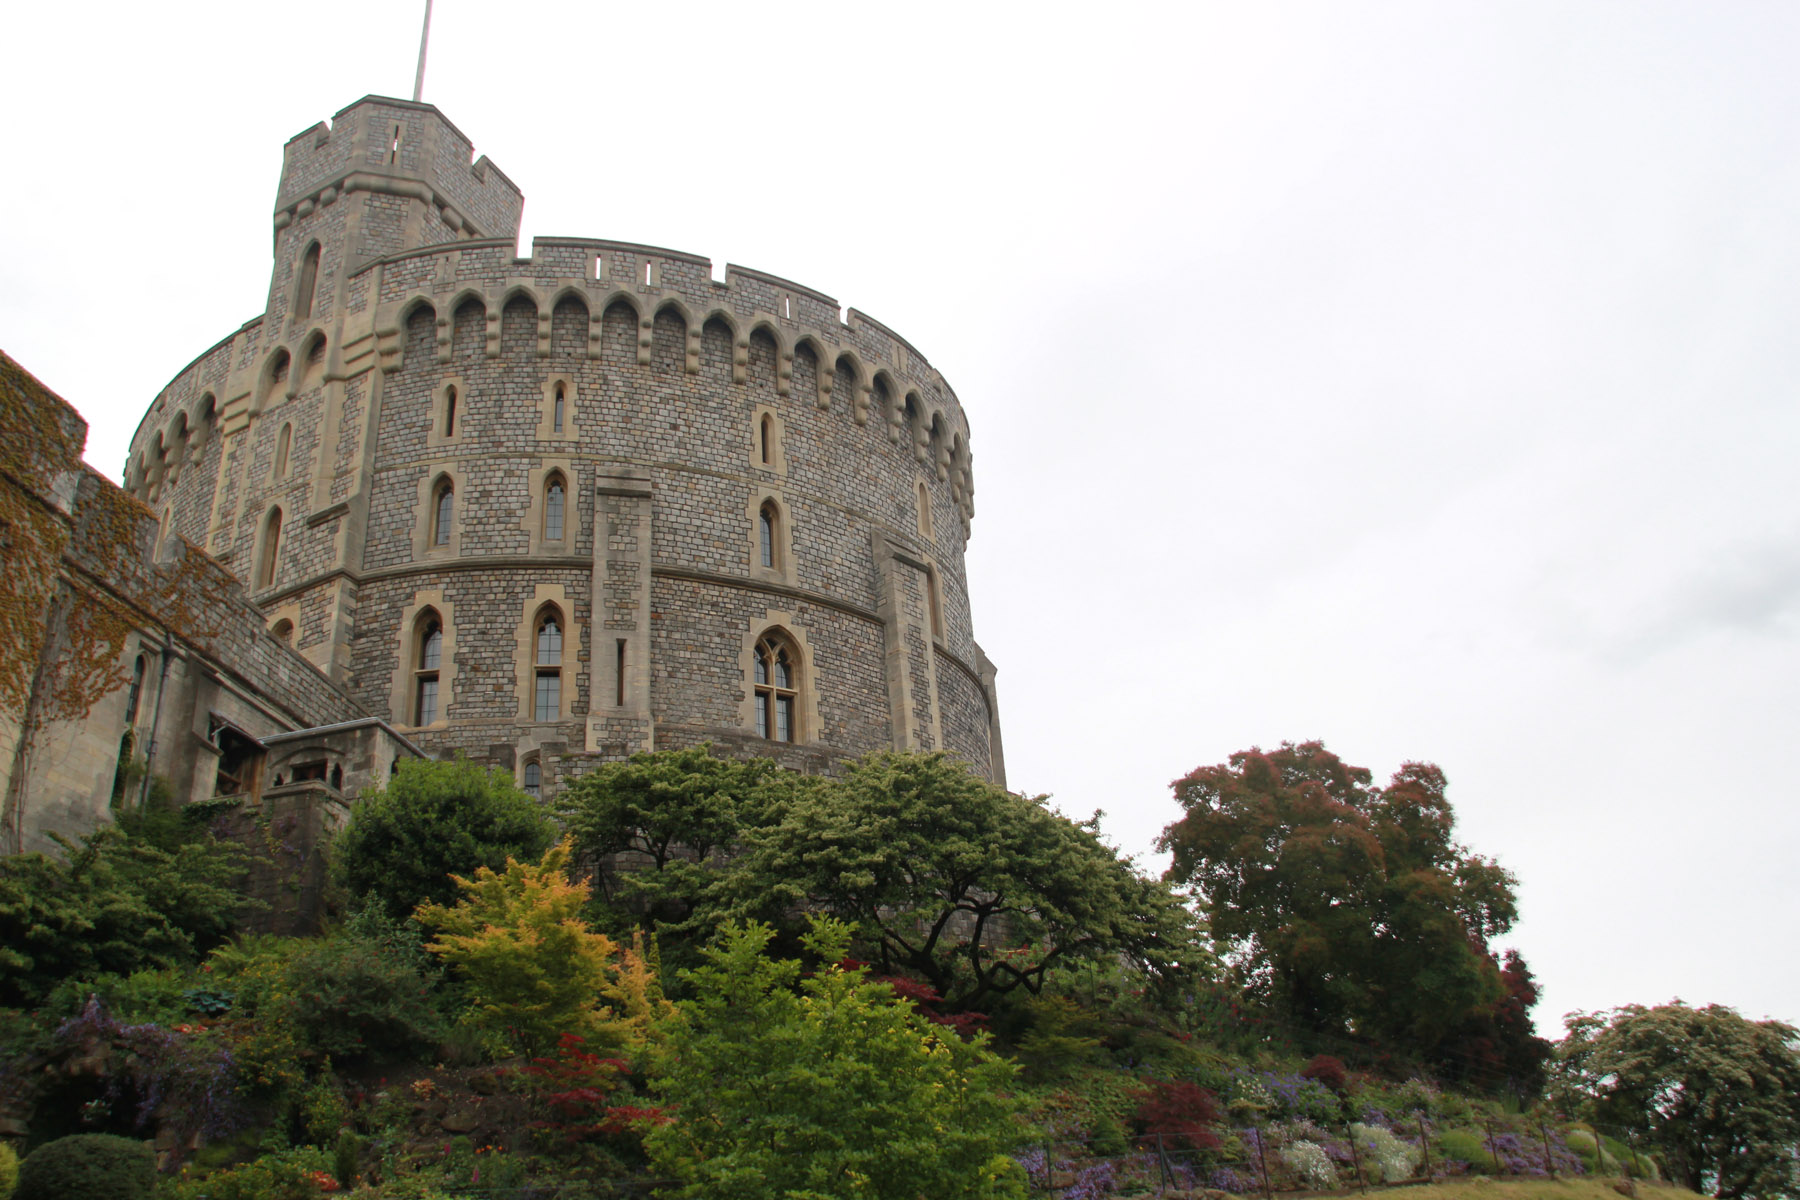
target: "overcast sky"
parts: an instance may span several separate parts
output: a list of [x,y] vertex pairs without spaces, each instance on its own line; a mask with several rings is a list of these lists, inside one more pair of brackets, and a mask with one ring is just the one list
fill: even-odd
[[[1168,781],[1249,745],[1313,738],[1384,777],[1408,758],[1445,768],[1465,841],[1518,874],[1524,916],[1511,935],[1545,986],[1539,1026],[1555,1034],[1565,1011],[1674,998],[1800,1020],[1800,787],[1780,762],[1800,748],[1800,413],[1800,6],[1773,3],[1229,4],[560,5],[439,0],[424,93],[526,192],[525,233],[646,241],[763,269],[833,295],[894,327],[945,373],[970,417],[978,509],[968,559],[977,636],[998,667],[1010,783],[1081,815],[1100,807],[1116,843],[1141,854],[1176,813]],[[8,184],[0,191],[0,345],[88,416],[90,462],[117,479],[137,419],[170,376],[264,307],[282,143],[367,93],[410,96],[422,3],[322,0],[299,9],[237,4],[13,5],[1,91]]]

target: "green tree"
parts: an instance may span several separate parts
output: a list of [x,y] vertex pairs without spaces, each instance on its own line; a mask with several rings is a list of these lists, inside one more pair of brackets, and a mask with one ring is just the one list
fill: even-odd
[[933,986],[951,1010],[968,1010],[1017,989],[1036,994],[1052,969],[1117,954],[1161,972],[1191,961],[1198,952],[1193,917],[1162,883],[1145,879],[1098,837],[1094,821],[1076,823],[1049,809],[1044,800],[1018,796],[976,776],[947,755],[881,753],[862,758],[838,781],[793,795],[772,824],[746,833],[746,852],[735,862],[729,887],[737,914],[787,922],[799,911],[829,912],[853,923],[869,943],[866,950],[884,974],[915,973]]
[[684,1182],[684,1196],[722,1200],[809,1200],[842,1197],[894,1200],[1024,1197],[1024,1178],[1007,1153],[1026,1132],[1013,1122],[1013,1067],[990,1052],[982,1038],[968,1044],[924,1019],[885,985],[869,981],[862,970],[840,967],[850,932],[842,923],[821,918],[807,943],[825,965],[803,978],[799,962],[766,957],[773,932],[767,925],[727,925],[704,966],[687,973],[693,998],[682,1003],[651,1086],[674,1107],[674,1120],[650,1129],[645,1142],[655,1168]]
[[378,905],[394,918],[406,918],[422,903],[447,904],[458,895],[451,874],[471,875],[480,867],[503,870],[509,857],[536,859],[553,843],[554,826],[535,800],[515,787],[509,775],[459,758],[444,762],[404,759],[385,789],[365,792],[355,805],[349,824],[334,840],[331,850],[334,878],[363,902]]
[[508,859],[503,872],[478,867],[474,879],[454,878],[463,896],[454,906],[421,905],[416,920],[438,932],[429,946],[467,979],[473,1003],[469,1023],[499,1035],[529,1053],[546,1051],[565,1032],[615,1047],[644,1041],[663,1007],[652,973],[640,955],[591,930],[580,914],[589,894],[586,884],[570,883],[566,873],[571,844],[566,840],[547,851],[535,865]]
[[1370,786],[1371,772],[1345,764],[1317,741],[1234,753],[1228,763],[1198,769],[1172,785],[1185,815],[1165,829],[1157,844],[1174,856],[1167,878],[1197,887],[1205,902],[1213,934],[1232,949],[1234,964],[1252,986],[1301,1027],[1333,1037],[1354,1035],[1383,1042],[1389,1048],[1430,1056],[1470,1020],[1506,1002],[1508,993],[1487,943],[1515,920],[1514,878],[1492,861],[1471,853],[1451,838],[1454,821],[1443,772],[1431,764],[1405,763],[1385,788]]
[[[779,797],[789,791],[797,778],[768,759],[728,760],[713,757],[709,746],[637,754],[625,762],[604,764],[580,776],[562,792],[560,812],[575,843],[578,861],[592,862],[609,855],[637,855],[638,864],[620,874],[612,900],[649,932],[675,931],[705,904],[706,895],[720,875],[724,853],[737,845],[746,830],[765,823]],[[707,937],[714,924],[706,920]]]
[[0,1006],[35,1007],[61,979],[107,973],[126,975],[141,969],[184,966],[226,939],[248,903],[235,887],[245,870],[245,855],[234,847],[205,838],[164,849],[132,837],[116,827],[105,826],[74,843],[58,837],[64,858],[32,853],[0,859]]
[[1557,1066],[1566,1098],[1582,1104],[1597,1123],[1639,1131],[1659,1149],[1674,1178],[1692,1190],[1709,1192],[1726,1200],[1763,1200],[1800,1195],[1800,1031],[1778,1021],[1749,1021],[1727,1006],[1690,1007],[1678,1002],[1651,1008],[1633,1005],[1598,1014],[1576,1013],[1567,1019],[1567,1036],[1559,1046]]

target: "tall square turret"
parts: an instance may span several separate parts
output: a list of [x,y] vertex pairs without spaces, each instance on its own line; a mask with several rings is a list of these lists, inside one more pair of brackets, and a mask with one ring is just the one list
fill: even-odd
[[274,265],[266,314],[277,329],[329,310],[339,284],[371,261],[395,253],[465,240],[501,238],[516,241],[523,201],[521,190],[484,156],[475,160],[471,141],[432,105],[369,95],[287,141],[274,214]]

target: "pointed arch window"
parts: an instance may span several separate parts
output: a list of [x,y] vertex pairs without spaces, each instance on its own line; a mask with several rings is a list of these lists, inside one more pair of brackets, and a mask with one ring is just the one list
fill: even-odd
[[772,465],[773,416],[765,413],[760,422],[760,457],[762,465],[767,466]]
[[267,588],[273,585],[275,579],[282,522],[282,511],[277,507],[270,510],[265,522],[261,561],[258,566],[257,579],[259,588]]
[[754,683],[757,735],[766,739],[791,743],[798,740],[796,709],[798,689],[798,654],[790,642],[778,633],[769,633],[759,640],[755,648]]
[[560,382],[555,385],[552,416],[552,432],[559,433],[564,432],[566,399],[566,385]]
[[919,535],[926,538],[932,537],[932,518],[929,494],[925,484],[922,480],[917,483],[917,522]]
[[439,484],[434,498],[433,511],[432,546],[437,547],[447,547],[450,543],[450,538],[454,517],[454,489],[450,481],[444,480]]
[[760,565],[765,568],[774,569],[777,565],[778,526],[779,514],[773,501],[767,501],[760,507],[758,521],[758,541]]
[[455,437],[457,415],[458,393],[455,385],[447,385],[445,395],[443,436],[447,438]]
[[561,541],[564,536],[566,502],[564,482],[560,474],[552,474],[546,484],[544,505],[543,536],[544,541]]
[[274,457],[273,476],[276,480],[285,478],[288,472],[292,435],[292,424],[284,424],[278,434]]
[[414,723],[419,726],[429,726],[438,719],[440,711],[439,688],[443,649],[443,634],[441,622],[433,612],[421,617],[417,627],[413,692],[414,706]]
[[313,311],[321,253],[320,243],[314,241],[305,252],[300,265],[295,303],[294,318],[298,320],[309,318]]
[[534,685],[534,720],[541,722],[555,721],[561,717],[560,691],[563,644],[563,631],[559,614],[554,608],[547,608],[539,615],[536,631]]

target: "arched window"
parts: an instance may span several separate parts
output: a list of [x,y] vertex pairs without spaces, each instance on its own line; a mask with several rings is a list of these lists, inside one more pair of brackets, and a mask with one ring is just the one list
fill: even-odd
[[432,539],[430,544],[436,547],[445,547],[449,546],[454,514],[454,490],[450,481],[444,480],[439,485],[434,497]]
[[136,724],[143,685],[147,668],[147,657],[141,654],[135,658],[127,701],[126,724],[128,728]]
[[565,512],[565,490],[561,475],[552,474],[549,478],[545,490],[543,529],[543,540],[548,541],[561,541],[564,536]]
[[291,646],[294,632],[294,626],[291,620],[284,618],[275,623],[271,630],[272,635],[284,644]]
[[777,566],[777,539],[779,516],[777,508],[772,501],[766,501],[760,508],[758,522],[759,563],[762,567],[772,569]]
[[277,507],[271,509],[266,519],[264,533],[261,559],[257,573],[258,588],[267,588],[273,585],[275,579],[281,530],[282,516],[281,510]]
[[455,385],[448,385],[445,392],[443,436],[447,438],[454,437],[456,430],[458,395]]
[[435,614],[429,612],[420,618],[417,628],[415,658],[414,723],[419,726],[430,725],[438,719],[440,711],[439,681],[442,662],[443,636],[441,624]]
[[786,638],[778,633],[769,633],[759,640],[755,648],[754,684],[757,736],[781,742],[797,742],[796,704],[798,685],[798,654]]
[[527,761],[524,765],[522,774],[523,780],[522,791],[534,798],[541,798],[541,767],[539,762],[534,759]]
[[927,488],[923,481],[919,481],[917,485],[917,515],[918,531],[921,537],[929,538],[932,534],[932,526],[930,500]]
[[760,461],[765,466],[772,465],[773,417],[768,414],[764,414],[760,423]]
[[563,634],[560,617],[556,610],[547,608],[540,615],[536,629],[534,719],[541,722],[554,721],[560,718],[560,692]]
[[295,301],[294,320],[307,319],[312,315],[321,253],[319,242],[313,242],[306,251],[301,261]]
[[555,385],[552,418],[552,431],[556,433],[564,432],[566,394],[564,384],[560,382]]
[[278,479],[284,478],[288,472],[292,433],[291,424],[284,424],[278,434],[274,457],[273,478]]

